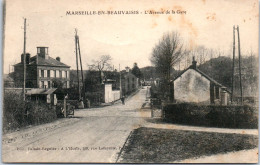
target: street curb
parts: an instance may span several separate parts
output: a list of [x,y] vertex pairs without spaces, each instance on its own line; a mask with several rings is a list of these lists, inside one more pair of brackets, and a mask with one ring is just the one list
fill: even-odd
[[126,144],[128,143],[129,139],[131,136],[133,132],[134,131],[131,131],[128,136],[122,148],[121,149],[115,162],[118,163],[119,160],[122,154]]

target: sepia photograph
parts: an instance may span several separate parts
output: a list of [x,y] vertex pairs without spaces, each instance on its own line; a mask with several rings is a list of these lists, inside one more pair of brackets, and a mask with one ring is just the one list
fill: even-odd
[[259,65],[259,0],[110,0],[3,0],[2,5],[3,12],[2,79],[3,84],[2,97],[2,163],[168,163],[258,163],[258,155]]

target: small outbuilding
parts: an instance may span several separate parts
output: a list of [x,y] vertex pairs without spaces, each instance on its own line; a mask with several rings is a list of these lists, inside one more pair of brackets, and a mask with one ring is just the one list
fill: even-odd
[[193,57],[193,61],[191,66],[186,69],[175,78],[173,82],[173,96],[175,101],[178,102],[190,102],[204,104],[216,104],[227,105],[230,98],[230,93],[225,86],[222,85],[198,69],[196,63],[197,63]]
[[115,84],[115,80],[107,79],[108,80],[104,81],[104,88],[103,93],[104,97],[102,98],[104,98],[103,102],[106,103],[114,102],[115,101],[120,99],[120,90],[113,90],[113,84]]
[[39,88],[33,88],[29,90],[26,93],[27,98],[33,101],[38,101],[46,103],[53,105],[56,105],[57,103],[56,93],[55,95],[54,92],[55,92],[57,88],[45,88],[47,89]]

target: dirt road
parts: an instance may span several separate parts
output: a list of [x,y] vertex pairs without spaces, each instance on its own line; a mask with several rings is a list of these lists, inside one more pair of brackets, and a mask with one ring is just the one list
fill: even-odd
[[[99,108],[87,109],[76,111],[73,119],[64,119],[62,123],[66,123],[60,126],[56,123],[49,123],[48,127],[53,129],[45,129],[45,131],[41,131],[41,133],[34,127],[4,136],[3,139],[12,139],[12,136],[16,136],[13,141],[4,142],[2,146],[2,161],[5,162],[88,162],[111,163],[116,162],[119,153],[131,131],[135,128],[144,124],[144,118],[149,117],[151,113],[140,110],[143,102],[145,102],[146,94],[146,89],[141,89],[138,93],[127,100],[125,105],[120,104]],[[25,131],[26,133],[26,137],[22,136]]]

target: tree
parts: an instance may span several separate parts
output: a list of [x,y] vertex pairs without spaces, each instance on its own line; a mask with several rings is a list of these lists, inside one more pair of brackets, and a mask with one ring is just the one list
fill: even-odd
[[165,88],[160,90],[164,93],[168,91],[169,91],[169,86],[171,71],[173,68],[173,66],[179,62],[185,54],[187,54],[183,47],[183,43],[181,42],[181,38],[179,34],[180,33],[174,32],[170,33],[166,33],[162,36],[161,40],[157,43],[153,49],[151,59],[150,59],[152,63],[156,68],[156,69],[159,73],[160,74]]
[[64,85],[64,82],[62,80],[58,79],[55,78],[55,80],[54,78],[52,83],[54,83],[52,85],[54,88],[63,89]]
[[132,69],[132,74],[134,74],[137,78],[141,78],[142,77],[142,73],[140,69],[137,64],[138,63],[134,63],[134,65]]
[[111,62],[112,59],[110,55],[103,55],[97,60],[93,60],[93,64],[91,65],[89,65],[89,69],[92,70],[98,70],[100,75],[100,82],[101,84],[104,78],[104,74],[103,71],[111,70],[112,69]]
[[185,55],[185,51],[183,48],[183,43],[181,43],[181,39],[179,33],[175,32],[171,32],[173,33],[165,33],[159,42],[157,43],[153,49],[151,60],[152,64],[154,64],[156,68],[164,77],[164,79],[168,80],[169,82],[170,78],[170,72],[173,66]]

